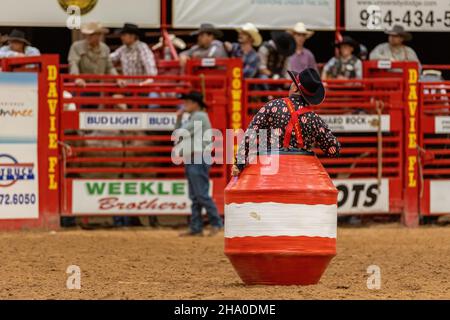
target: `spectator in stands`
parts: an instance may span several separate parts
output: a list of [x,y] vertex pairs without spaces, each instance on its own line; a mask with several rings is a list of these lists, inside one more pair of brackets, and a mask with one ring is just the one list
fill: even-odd
[[[209,179],[210,161],[205,161],[213,159],[204,159],[203,152],[210,142],[209,142],[195,136],[200,132],[204,133],[212,127],[206,111],[205,113],[206,106],[201,93],[194,91],[182,96],[184,103],[184,108],[181,108],[177,113],[176,129],[185,129],[189,135],[182,135],[182,140],[178,142],[181,152],[180,156],[184,158],[186,176],[188,181],[189,197],[192,202],[191,208],[192,212],[189,230],[180,234],[180,236],[203,236],[203,229],[202,208],[206,210],[212,228],[210,232],[210,236],[214,235],[222,229],[223,225],[222,220],[218,214],[217,208],[213,200],[209,194]],[[182,122],[182,117],[185,111],[191,115],[187,121]],[[201,126],[196,125],[201,122]],[[202,129],[198,131],[197,127]]]
[[[69,69],[70,74],[77,75],[85,74],[102,75],[118,75],[117,71],[114,67],[110,58],[110,49],[103,41],[103,37],[109,30],[103,27],[99,22],[89,22],[81,26],[81,33],[86,37],[82,40],[74,42],[71,47],[68,55]],[[116,140],[98,140],[92,139],[93,137],[112,136],[121,136],[122,132],[118,131],[91,130],[93,131],[79,131],[78,135],[92,137],[88,140],[82,141],[82,146],[87,147],[114,148],[118,148],[123,147],[122,141]],[[118,161],[113,163],[104,162],[100,163],[93,163],[79,164],[80,166],[97,167],[99,168],[98,172],[86,173],[79,174],[81,178],[106,178],[115,179],[122,178],[123,173],[119,169],[123,167],[123,162]],[[89,217],[88,223],[81,227],[90,228],[99,225],[106,225],[110,226],[112,223],[112,218],[95,217]],[[99,151],[95,155],[109,157],[123,157],[123,152],[117,152]],[[81,95],[87,97],[100,97],[100,92],[82,92]],[[86,80],[81,78],[77,78],[74,83],[80,87],[86,87]],[[117,172],[111,172],[107,173],[102,171],[102,167],[112,167],[117,168]],[[92,104],[82,106],[83,108],[98,109],[102,107],[101,105]],[[125,82],[122,80],[117,80],[118,86],[124,86]]]
[[[84,74],[109,75],[116,75],[118,74],[112,63],[110,56],[110,48],[102,41],[103,35],[107,33],[108,29],[102,27],[101,23],[95,22],[92,22],[82,25],[81,32],[86,38],[73,43],[70,49],[68,58],[70,69],[70,73],[75,75]],[[86,86],[86,81],[81,78],[76,78],[75,84],[82,87]],[[125,85],[124,80],[118,80],[118,84],[121,86]]]
[[193,36],[197,36],[197,44],[185,51],[181,52],[180,57],[180,63],[182,67],[184,67],[188,59],[193,58],[224,58],[228,56],[225,50],[223,42],[217,40],[223,36],[223,32],[215,28],[213,24],[205,23],[200,25],[200,29],[190,34]]
[[402,61],[415,61],[419,62],[417,55],[413,49],[405,45],[404,46],[404,42],[412,40],[412,35],[408,32],[406,32],[402,26],[398,25],[394,25],[393,29],[385,32],[389,35],[388,42],[380,44],[372,50],[369,56],[370,60],[379,60]]
[[314,33],[313,31],[307,30],[303,22],[298,22],[293,28],[288,30],[294,37],[296,44],[296,48],[295,52],[289,59],[289,69],[300,73],[304,70],[308,68],[312,68],[318,71],[317,63],[313,54],[310,50],[304,47],[305,41],[311,37]]
[[243,72],[244,78],[252,78],[256,77],[259,69],[260,61],[259,56],[254,48],[260,46],[262,42],[262,38],[258,30],[254,24],[250,23],[247,23],[242,26],[236,29],[238,33],[238,42],[231,43],[226,41],[225,47],[230,57],[237,58],[242,58],[244,67]]
[[[121,40],[123,45],[109,55],[113,63],[120,63],[123,74],[127,76],[155,76],[158,72],[154,55],[146,43],[140,41],[140,32],[139,27],[135,24],[129,23],[125,23],[122,29],[119,31]],[[139,224],[140,219],[143,223],[148,217],[134,217],[118,216],[113,218],[116,226],[127,226],[131,224]],[[148,141],[135,140],[123,141],[125,147],[129,148],[136,147],[148,147],[149,143]],[[125,162],[123,167],[128,168],[146,167],[146,162]],[[146,155],[150,156],[153,154],[144,154],[132,151],[125,151],[124,156],[130,158],[142,156]],[[146,85],[153,82],[153,79],[141,80],[138,79],[126,80],[130,83],[139,83],[139,85]],[[125,134],[129,136],[145,136],[147,131],[132,131]],[[123,178],[139,178],[142,174],[125,173]],[[150,95],[153,97],[158,97],[157,93],[152,92]],[[141,93],[142,96],[148,96],[148,93]],[[155,216],[150,219],[154,223]],[[122,97],[120,94],[115,96]]]
[[[123,74],[129,76],[142,76],[144,75],[153,76],[158,74],[155,58],[152,52],[146,43],[139,40],[140,33],[139,28],[136,24],[129,23],[125,23],[123,27],[120,31],[120,37],[123,45],[110,54],[111,61],[114,63],[120,62]],[[152,82],[152,78],[144,81],[140,81],[140,85],[144,85]]]
[[288,59],[295,51],[296,43],[292,35],[286,32],[275,31],[271,33],[272,39],[263,43],[263,45],[259,48],[258,52],[261,62],[259,70],[260,78],[271,78],[276,79],[284,77],[288,77],[287,71],[288,67]]
[[440,104],[444,107],[440,109],[433,109],[434,112],[441,112],[448,113],[449,109],[449,99],[447,95],[447,90],[446,85],[441,82],[445,81],[442,75],[442,72],[438,70],[424,70],[420,78],[420,82],[435,82],[434,86],[426,87],[425,85],[423,92],[426,95],[432,95],[432,97],[427,97],[427,101],[431,100],[436,103],[435,107]]
[[363,71],[362,62],[357,56],[359,52],[359,44],[355,40],[348,36],[344,36],[341,41],[336,43],[335,46],[339,48],[339,56],[331,58],[324,67],[322,73],[322,80],[331,79],[361,79]]
[[12,57],[16,57],[33,56],[40,55],[40,51],[36,48],[32,46],[30,42],[25,38],[25,32],[15,29],[4,39],[8,41],[8,44],[0,48],[0,58]]

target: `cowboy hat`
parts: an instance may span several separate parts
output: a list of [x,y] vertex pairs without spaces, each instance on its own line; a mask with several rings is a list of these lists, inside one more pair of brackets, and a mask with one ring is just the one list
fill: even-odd
[[101,23],[97,22],[90,22],[83,24],[81,27],[81,33],[87,35],[89,35],[97,33],[108,33],[109,31],[108,29],[103,27]]
[[[175,47],[181,50],[183,50],[186,48],[186,44],[182,39],[177,37],[173,34],[169,34],[169,37],[171,41]],[[163,45],[163,37],[160,37],[158,43],[152,46],[152,50],[156,50],[160,49]]]
[[296,45],[295,41],[293,37],[290,33],[282,31],[272,31],[271,34],[272,39],[275,43],[278,51],[281,55],[288,57],[295,53]]
[[250,35],[253,40],[253,45],[256,47],[260,46],[262,42],[262,37],[259,32],[257,28],[254,24],[250,23],[245,23],[245,24],[235,29],[239,32],[244,32]]
[[400,25],[394,25],[392,29],[390,30],[385,31],[385,34],[391,35],[398,36],[402,37],[405,41],[410,41],[412,38],[412,34],[406,31],[405,31],[404,27]]
[[192,36],[196,36],[200,34],[201,33],[209,33],[213,34],[216,38],[220,38],[223,36],[223,32],[215,28],[213,24],[208,23],[205,23],[201,24],[199,29],[195,31],[190,34]]
[[13,29],[9,35],[6,38],[7,41],[18,41],[22,42],[27,45],[31,45],[31,44],[25,37],[25,33],[22,31],[17,29]]
[[324,101],[325,95],[325,91],[324,86],[321,80],[320,76],[316,70],[312,68],[308,68],[303,71],[299,73],[295,71],[288,71],[289,75],[296,86],[301,93],[302,97],[311,105],[318,105]]
[[360,51],[360,47],[359,43],[349,36],[343,36],[342,40],[340,41],[335,42],[335,47],[339,47],[342,45],[350,45],[352,48],[353,46],[353,54],[356,56],[358,56]]
[[140,36],[140,31],[138,25],[130,23],[125,23],[123,27],[119,31],[120,34],[133,34],[137,36]]
[[292,33],[302,34],[306,35],[306,37],[307,39],[311,37],[314,33],[314,31],[307,30],[304,23],[303,22],[299,22],[295,24],[294,27],[289,29],[288,31],[289,31]]
[[189,100],[198,103],[202,109],[208,108],[204,101],[203,95],[200,92],[196,91],[192,91],[186,94],[182,94],[180,98],[183,100]]

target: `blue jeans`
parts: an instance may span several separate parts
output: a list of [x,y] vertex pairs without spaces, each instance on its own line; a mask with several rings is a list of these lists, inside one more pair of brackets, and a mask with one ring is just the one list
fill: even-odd
[[203,208],[205,208],[207,213],[210,224],[214,227],[222,228],[223,226],[222,220],[217,211],[217,207],[212,199],[209,195],[209,173],[210,165],[204,163],[202,164],[185,164],[185,171],[188,182],[189,193],[189,197],[192,202],[191,209],[192,213],[190,221],[190,229],[192,233],[197,233],[202,232],[203,226],[203,222],[201,213]]

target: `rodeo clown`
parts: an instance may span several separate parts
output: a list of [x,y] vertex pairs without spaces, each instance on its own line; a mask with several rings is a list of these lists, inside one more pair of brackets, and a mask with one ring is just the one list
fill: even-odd
[[[289,93],[289,97],[270,101],[263,106],[253,118],[239,147],[236,156],[235,163],[232,168],[232,175],[237,176],[252,159],[255,155],[249,153],[249,145],[255,145],[256,140],[258,143],[258,150],[270,150],[273,140],[271,136],[271,128],[273,133],[277,135],[279,149],[290,150],[300,149],[310,152],[313,146],[318,146],[328,157],[338,157],[340,149],[340,144],[336,138],[332,133],[325,122],[315,113],[308,107],[322,104],[325,97],[325,90],[319,75],[316,70],[309,68],[299,73],[292,71],[288,71],[289,76],[291,77],[293,82],[290,87]],[[257,141],[258,133],[261,129],[267,129],[267,139],[264,141]]]

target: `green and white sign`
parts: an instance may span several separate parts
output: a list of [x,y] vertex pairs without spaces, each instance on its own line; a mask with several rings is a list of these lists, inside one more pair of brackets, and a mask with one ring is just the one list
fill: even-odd
[[[72,212],[74,215],[81,214],[103,214],[107,215],[114,214],[189,214],[191,202],[188,196],[188,187],[187,180],[182,179],[176,180],[158,179],[138,180],[134,179],[112,180],[107,179],[99,180],[80,180],[72,181]],[[212,192],[212,182],[210,182],[210,195]]]

